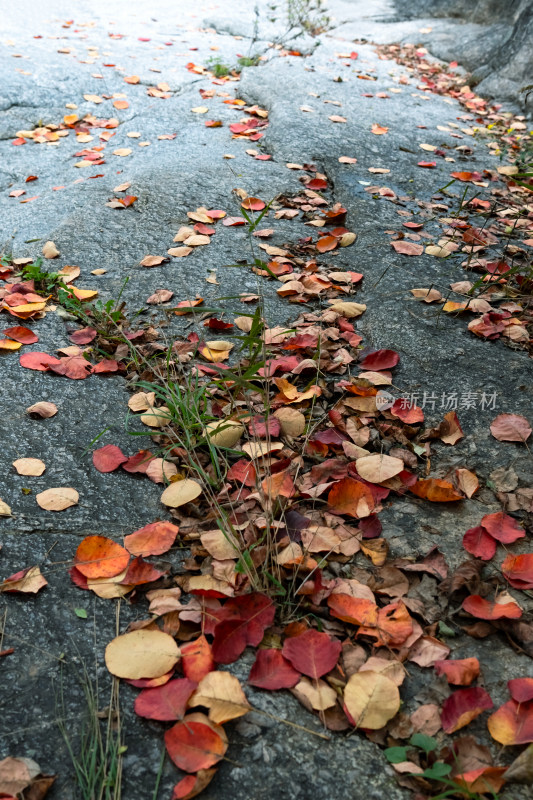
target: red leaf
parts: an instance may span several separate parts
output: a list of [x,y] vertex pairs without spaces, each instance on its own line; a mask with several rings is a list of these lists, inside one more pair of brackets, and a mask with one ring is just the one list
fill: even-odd
[[410,404],[410,402],[404,398],[400,398],[395,401],[390,409],[390,413],[404,422],[408,424],[415,424],[424,420],[424,414],[422,409],[414,404]]
[[519,678],[508,681],[508,688],[511,695],[512,699],[519,703],[533,701],[533,677],[526,677],[524,678]]
[[246,224],[246,220],[241,217],[225,217],[222,222],[223,226],[242,226]]
[[297,684],[301,676],[299,672],[292,667],[279,649],[260,649],[257,653],[256,659],[249,674],[248,683],[258,688],[269,690],[275,690],[291,688]]
[[174,786],[173,793],[170,800],[191,800],[203,791],[209,784],[216,773],[216,768],[211,769],[203,769],[198,771],[198,773],[186,776]]
[[247,645],[256,646],[261,642],[266,628],[273,623],[275,612],[275,605],[268,596],[258,593],[253,593],[230,599],[222,608],[222,621],[217,624],[214,631],[213,656],[216,662],[220,664],[226,664],[231,663],[238,659]]
[[518,589],[533,589],[533,553],[527,553],[519,555],[508,554],[501,565],[502,573],[511,586]]
[[181,678],[167,683],[156,688],[145,689],[137,696],[134,706],[135,713],[141,717],[161,721],[170,721],[181,720],[185,715],[188,701],[198,684],[186,678]]
[[318,178],[314,178],[309,181],[305,184],[306,189],[310,189],[316,191],[320,190],[324,190],[328,188],[328,184],[326,180]]
[[330,638],[328,634],[317,631],[312,628],[299,636],[286,639],[283,646],[283,655],[291,664],[298,671],[316,680],[333,669],[337,663],[342,647],[341,642]]
[[22,326],[15,326],[5,330],[3,334],[14,340],[23,344],[30,344],[38,342],[38,337],[32,330]]
[[48,371],[52,364],[59,364],[59,359],[49,355],[46,352],[34,351],[23,354],[19,357],[19,362],[22,367],[39,371]]
[[192,681],[199,683],[207,674],[215,669],[215,662],[213,658],[211,646],[203,634],[197,640],[185,643],[181,647],[181,664],[184,675]]
[[76,344],[81,345],[90,343],[96,336],[98,332],[94,329],[89,327],[85,327],[74,332],[69,336],[70,340]]
[[496,513],[485,515],[481,521],[481,526],[495,539],[504,544],[512,543],[525,536],[525,531],[517,522],[514,518],[500,511]]
[[428,168],[435,168],[436,166],[436,162],[419,161],[418,164],[419,167]]
[[168,571],[156,569],[153,565],[138,556],[129,564],[126,574],[121,582],[123,584],[137,586],[156,581],[164,575],[168,573]]
[[327,602],[332,616],[354,625],[366,627],[376,627],[378,619],[378,607],[374,602],[366,598],[357,598],[350,595],[339,593],[333,593],[328,598]]
[[424,247],[420,245],[410,242],[403,240],[395,240],[390,243],[397,253],[403,254],[409,256],[417,256],[421,255],[424,251]]
[[266,419],[262,415],[257,415],[249,422],[248,427],[249,432],[252,437],[266,438],[270,437],[275,439],[280,433],[281,427],[277,418],[270,416]]
[[165,743],[169,756],[179,769],[191,773],[210,767],[222,759],[228,746],[212,726],[201,722],[191,721],[186,717],[181,721],[165,732]]
[[486,690],[480,687],[461,689],[455,692],[444,701],[441,714],[441,719],[443,730],[449,734],[454,732],[467,725],[484,711],[493,708],[493,702]]
[[366,370],[372,370],[372,371],[388,369],[397,365],[400,359],[399,355],[396,351],[383,349],[368,353],[363,360],[358,364]]
[[474,528],[467,530],[463,538],[463,547],[470,553],[476,557],[480,558],[485,561],[492,559],[496,552],[497,547],[496,542],[481,525]]
[[241,202],[241,207],[247,210],[256,211],[260,211],[264,209],[266,204],[258,198],[249,197]]
[[522,611],[516,602],[500,603],[490,601],[478,595],[472,595],[464,599],[462,605],[463,609],[476,618],[490,621],[503,618],[510,619],[519,619],[522,615]]
[[227,323],[214,317],[212,317],[204,322],[204,326],[216,330],[224,330],[233,328],[235,326],[231,323]]
[[235,481],[247,487],[253,487],[256,483],[256,471],[252,462],[245,458],[242,458],[233,465],[228,472],[226,477],[229,480]]
[[471,656],[471,658],[452,660],[439,660],[434,663],[435,670],[438,676],[445,675],[448,683],[463,686],[468,686],[480,675],[480,665],[477,658]]
[[138,453],[128,458],[128,460],[122,464],[122,468],[129,473],[146,473],[149,464],[155,457],[147,450],[140,450]]
[[113,359],[104,359],[95,365],[92,370],[94,374],[112,373],[118,371],[119,367],[118,362]]
[[147,525],[131,534],[126,536],[124,540],[124,545],[129,552],[135,556],[143,556],[160,555],[167,552],[172,546],[179,531],[179,526],[165,521],[158,521]]
[[70,357],[61,358],[55,363],[49,365],[50,370],[58,374],[74,380],[79,380],[87,378],[93,370],[93,365],[82,356],[68,356]]
[[114,471],[122,464],[128,461],[128,457],[124,455],[118,446],[108,444],[94,451],[92,455],[93,464],[98,471],[102,473],[108,473]]

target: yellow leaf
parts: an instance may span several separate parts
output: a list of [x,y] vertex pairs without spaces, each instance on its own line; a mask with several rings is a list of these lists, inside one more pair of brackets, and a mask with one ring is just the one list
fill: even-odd
[[141,629],[118,636],[107,645],[105,652],[105,660],[107,668],[111,674],[117,677],[133,680],[155,678],[160,677],[170,671],[176,664],[180,656],[180,651],[174,639],[170,635],[158,630]]

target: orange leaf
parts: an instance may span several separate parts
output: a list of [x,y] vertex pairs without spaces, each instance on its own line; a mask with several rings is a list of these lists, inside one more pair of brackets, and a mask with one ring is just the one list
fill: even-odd
[[426,499],[432,502],[449,502],[462,500],[463,496],[456,491],[451,483],[440,479],[432,478],[427,479],[421,479],[409,489],[411,492],[422,499]]
[[78,571],[89,578],[114,577],[125,569],[129,562],[130,555],[122,546],[103,536],[88,536],[81,542],[76,551],[75,564]]

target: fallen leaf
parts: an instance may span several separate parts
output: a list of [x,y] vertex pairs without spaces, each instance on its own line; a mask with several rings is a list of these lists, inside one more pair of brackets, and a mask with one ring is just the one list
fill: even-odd
[[48,489],[36,495],[36,500],[38,505],[45,510],[52,511],[62,511],[78,503],[79,495],[75,489],[68,487],[49,488]]
[[499,414],[492,422],[490,426],[490,430],[493,437],[499,441],[524,442],[528,439],[532,431],[531,427],[527,419],[521,415],[507,414]]
[[392,680],[382,673],[370,671],[354,673],[349,679],[344,690],[344,704],[356,727],[365,729],[376,730],[384,727],[390,719],[394,718],[400,707],[400,696],[398,688]]
[[199,714],[186,715],[183,721],[178,723],[165,732],[165,744],[168,754],[177,767],[185,772],[194,773],[212,766],[222,759],[225,754],[228,745],[222,728],[211,723],[205,715]]
[[161,721],[172,721],[181,720],[185,715],[189,699],[197,687],[197,683],[185,678],[172,680],[159,687],[145,689],[136,697],[134,707],[135,713],[139,716],[149,719]]
[[298,672],[302,673],[316,680],[332,670],[338,661],[341,650],[341,645],[340,641],[332,639],[328,634],[317,631],[312,628],[299,636],[288,638],[284,642],[282,654]]
[[251,707],[248,702],[238,679],[227,671],[211,671],[199,683],[197,688],[189,701],[189,706],[193,707],[199,705],[209,709],[208,716],[210,720],[216,724],[220,724],[242,716],[250,711]]
[[467,725],[484,711],[493,708],[493,702],[486,690],[480,687],[457,690],[445,700],[442,707],[441,719],[443,729],[448,735]]
[[165,489],[160,499],[163,504],[172,508],[176,508],[192,501],[202,493],[202,486],[193,479],[186,479],[173,482]]
[[128,457],[123,454],[119,447],[108,444],[94,451],[92,455],[93,464],[98,471],[102,473],[108,473],[114,471],[122,464],[128,460]]
[[130,559],[129,553],[119,544],[104,536],[92,535],[84,538],[77,548],[75,558],[75,565],[78,571],[89,578],[99,578],[116,576],[126,568]]
[[139,629],[114,638],[107,646],[105,652],[105,663],[110,673],[120,678],[135,679],[160,677],[170,671],[176,664],[179,659],[180,653],[178,646],[171,636],[159,630]]
[[43,474],[46,468],[45,464],[42,460],[35,458],[20,458],[13,462],[13,466],[19,475],[30,476],[39,476]]
[[42,418],[49,418],[56,415],[58,411],[57,407],[54,403],[43,401],[41,401],[30,406],[26,409],[26,413],[30,414],[35,414]]

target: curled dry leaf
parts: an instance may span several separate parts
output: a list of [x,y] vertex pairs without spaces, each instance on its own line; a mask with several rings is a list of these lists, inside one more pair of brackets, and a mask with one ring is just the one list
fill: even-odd
[[43,256],[47,259],[53,259],[59,257],[60,253],[56,246],[54,242],[48,241],[43,245],[42,252]]
[[50,511],[61,511],[78,504],[79,498],[79,493],[74,489],[70,487],[59,487],[48,489],[36,495],[36,499],[37,503],[42,509]]
[[329,684],[322,680],[312,680],[304,675],[291,691],[304,706],[310,710],[324,711],[335,706],[337,701],[337,695],[335,691]]
[[187,775],[175,785],[171,800],[191,800],[202,792],[210,783],[216,773],[216,768],[210,769],[200,769],[195,774]]
[[167,426],[171,420],[171,412],[165,405],[158,408],[150,407],[145,413],[140,416],[141,421],[148,427],[159,428]]
[[366,305],[354,302],[344,301],[336,302],[331,305],[329,310],[333,311],[348,319],[356,318],[366,311]]
[[30,476],[39,476],[43,474],[46,468],[45,464],[42,460],[35,458],[21,458],[13,461],[13,466],[19,475]]
[[357,727],[376,730],[385,726],[389,720],[393,718],[400,708],[400,695],[397,685],[383,673],[370,671],[356,673],[349,678],[344,690],[344,701],[346,709]]
[[7,517],[12,516],[12,512],[10,506],[4,501],[0,499],[0,517]]
[[176,508],[190,502],[198,497],[202,492],[202,488],[200,484],[190,478],[173,482],[165,489],[160,499],[163,504],[169,507]]
[[41,572],[39,566],[34,566],[14,574],[3,581],[0,585],[0,592],[15,593],[28,593],[35,594],[45,587],[48,583]]
[[174,668],[180,657],[180,651],[174,639],[170,635],[158,630],[140,629],[116,637],[107,646],[105,652],[105,661],[108,671],[117,677],[130,679],[157,678],[167,673]]
[[209,709],[209,719],[217,725],[245,715],[251,708],[238,679],[229,672],[221,671],[211,671],[200,682],[196,690],[189,701],[189,706],[202,706]]
[[128,407],[135,412],[146,411],[151,408],[152,408],[155,402],[155,392],[146,393],[141,391],[136,393],[129,398],[128,403]]

